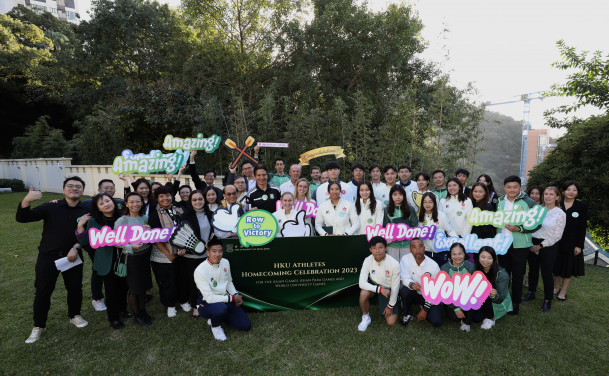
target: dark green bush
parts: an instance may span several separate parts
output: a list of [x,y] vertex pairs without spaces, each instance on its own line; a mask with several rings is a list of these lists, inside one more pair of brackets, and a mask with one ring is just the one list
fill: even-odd
[[26,191],[24,182],[22,180],[16,179],[0,179],[0,188],[11,188],[13,192],[21,192]]

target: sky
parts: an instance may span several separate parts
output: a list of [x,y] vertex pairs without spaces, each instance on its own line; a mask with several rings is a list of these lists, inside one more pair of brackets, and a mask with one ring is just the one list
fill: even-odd
[[[554,0],[512,0],[508,1],[482,0],[409,0],[413,6],[425,26],[421,34],[428,44],[422,58],[444,63],[444,69],[450,73],[454,86],[463,87],[472,81],[480,93],[475,99],[484,102],[499,103],[518,99],[521,94],[548,90],[553,83],[565,83],[569,72],[553,68],[551,64],[561,58],[556,42],[561,39],[578,51],[604,51],[604,57],[609,53],[609,47],[606,37],[609,33],[609,24],[607,18],[609,2],[601,0],[580,0],[576,1]],[[574,98],[555,97],[531,101],[530,123],[533,129],[545,129],[543,111],[553,108],[574,103]],[[523,102],[491,106],[487,109],[522,120],[523,116]],[[369,7],[375,11],[382,11],[388,4],[396,2],[389,0],[368,0]],[[584,108],[575,114],[580,118],[600,113],[596,108]],[[180,6],[180,0],[159,0],[172,6]],[[556,137],[565,133],[560,130],[551,130],[551,136]],[[443,34],[445,27],[449,32]],[[445,59],[448,51],[449,59]]]

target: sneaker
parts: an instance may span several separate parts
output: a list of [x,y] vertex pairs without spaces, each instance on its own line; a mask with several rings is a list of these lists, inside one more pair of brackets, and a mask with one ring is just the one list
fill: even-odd
[[74,324],[75,326],[79,328],[85,327],[89,324],[88,323],[82,316],[78,315],[75,316],[75,317],[70,320],[70,323]]
[[481,329],[491,329],[495,324],[495,320],[489,319],[484,319],[484,320],[481,326]]
[[207,324],[211,327],[212,326],[211,319],[208,319],[207,322]]
[[93,300],[92,303],[93,306],[96,311],[103,311],[107,309],[107,308],[104,302],[104,300],[103,298],[99,300]]
[[187,302],[185,303],[180,305],[182,309],[186,312],[190,312],[191,308],[192,309],[191,305]]
[[368,315],[364,315],[363,314],[361,323],[358,326],[358,330],[364,332],[362,331],[366,331],[367,328],[371,322],[371,318],[369,314]]
[[465,324],[461,319],[461,324],[460,329],[463,331],[470,332],[471,327],[470,326],[470,325]]
[[214,337],[217,340],[223,341],[227,339],[227,338],[221,326],[217,326],[219,327],[211,327],[211,330]]
[[175,307],[169,307],[167,310],[167,316],[171,318],[176,316],[177,312],[177,311]]
[[34,327],[31,333],[31,334],[25,342],[26,343],[33,343],[35,342],[41,337],[42,333],[46,331],[46,328]]
[[404,327],[408,326],[409,322],[413,320],[413,316],[411,315],[404,315],[400,321],[399,320],[400,325],[404,326]]

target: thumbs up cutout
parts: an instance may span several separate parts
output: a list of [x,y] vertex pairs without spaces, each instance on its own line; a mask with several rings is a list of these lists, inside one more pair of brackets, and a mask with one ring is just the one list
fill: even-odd
[[236,203],[227,208],[218,208],[214,213],[212,217],[212,226],[217,229],[221,231],[228,232],[236,232],[236,227],[238,223],[239,219],[239,212],[240,205]]
[[311,236],[311,226],[305,222],[306,210],[302,210],[297,213],[295,220],[290,220],[285,222],[280,232],[283,237],[292,237]]

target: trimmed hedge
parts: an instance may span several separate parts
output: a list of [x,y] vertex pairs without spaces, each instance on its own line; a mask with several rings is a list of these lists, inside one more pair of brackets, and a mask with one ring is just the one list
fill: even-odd
[[26,191],[24,182],[22,180],[18,179],[0,179],[0,188],[11,188],[13,192],[21,192]]

